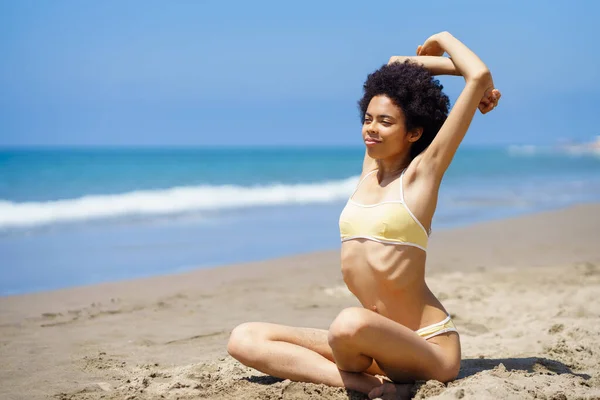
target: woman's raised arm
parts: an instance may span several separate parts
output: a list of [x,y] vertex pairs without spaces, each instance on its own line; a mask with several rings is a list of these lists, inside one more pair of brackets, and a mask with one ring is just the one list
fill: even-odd
[[[443,32],[432,36],[417,50],[420,56],[441,56],[445,51],[449,54],[457,72],[465,78],[465,87],[456,101],[447,119],[432,142],[422,154],[418,163],[418,170],[441,180],[452,160],[469,127],[475,112],[479,108],[482,113],[487,113],[495,107],[500,96],[500,92],[495,90],[491,74],[486,65],[469,49],[457,39],[447,32]],[[487,105],[482,106],[479,104],[487,98]]]
[[429,71],[433,75],[460,75],[451,59],[446,57],[436,56],[392,56],[387,65],[397,62],[403,63],[407,60],[419,64]]

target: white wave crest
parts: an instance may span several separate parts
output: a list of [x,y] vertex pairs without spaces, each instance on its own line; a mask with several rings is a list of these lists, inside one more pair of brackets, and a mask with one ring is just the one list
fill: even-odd
[[532,145],[512,145],[508,147],[508,154],[512,156],[527,156],[534,155],[538,154],[544,150],[540,147]]
[[250,187],[230,185],[214,186],[207,185],[203,186],[178,187],[162,190],[137,191],[114,195],[92,195],[79,198],[44,202],[24,202],[20,203],[0,201],[0,228],[27,227],[63,222],[140,215],[165,215],[204,210],[217,210],[257,206],[316,203],[325,203],[343,199],[349,196],[356,184],[358,177],[352,177],[347,179],[308,184],[298,184],[290,185],[276,184]]
[[572,145],[564,145],[553,147],[546,146],[522,145],[512,145],[507,148],[509,156],[517,156],[522,157],[537,156],[541,155],[546,156],[559,156],[582,157],[600,157],[600,144],[595,146],[585,145],[578,145],[574,144]]

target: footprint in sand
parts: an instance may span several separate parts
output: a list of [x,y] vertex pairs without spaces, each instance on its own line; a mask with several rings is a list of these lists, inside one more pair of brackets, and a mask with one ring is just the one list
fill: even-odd
[[62,313],[56,313],[46,312],[48,313],[43,313],[40,315],[44,318],[53,319],[57,317],[59,317],[63,315]]
[[469,335],[472,336],[476,336],[490,332],[489,331],[489,329],[484,325],[476,323],[470,322],[462,322],[458,328],[460,332],[464,332]]
[[548,331],[549,334],[555,334],[560,332],[563,331],[564,327],[564,325],[562,324],[554,324]]
[[575,268],[578,273],[584,276],[589,276],[600,275],[600,266],[597,265],[589,262],[584,262],[575,265]]

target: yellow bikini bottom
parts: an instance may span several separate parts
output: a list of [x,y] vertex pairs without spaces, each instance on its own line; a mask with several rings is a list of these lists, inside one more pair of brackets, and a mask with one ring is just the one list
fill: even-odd
[[417,334],[425,339],[428,339],[441,334],[449,332],[458,332],[453,322],[449,316],[443,320],[439,322],[422,328],[416,331]]

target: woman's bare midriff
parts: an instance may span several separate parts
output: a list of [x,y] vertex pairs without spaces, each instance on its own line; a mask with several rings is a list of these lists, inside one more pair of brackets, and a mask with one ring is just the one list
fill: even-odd
[[426,254],[423,250],[413,246],[384,244],[364,239],[353,239],[342,243],[341,250],[341,269],[344,280],[349,289],[357,298],[363,306],[397,322],[413,330],[439,322],[446,318],[447,314],[442,305],[426,285],[424,277]]

